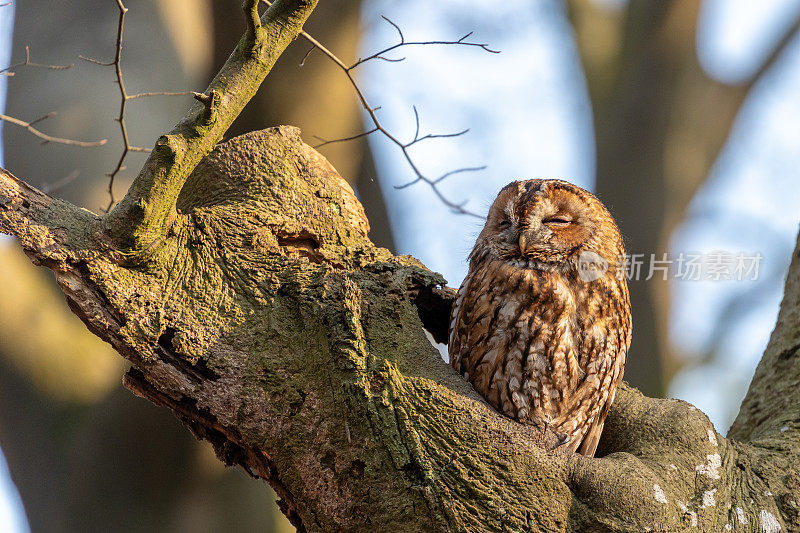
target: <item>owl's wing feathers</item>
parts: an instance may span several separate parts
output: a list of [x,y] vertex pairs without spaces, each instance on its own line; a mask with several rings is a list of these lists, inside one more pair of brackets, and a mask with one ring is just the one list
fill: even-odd
[[486,288],[492,286],[484,269],[472,268],[460,287],[452,313],[449,353],[451,366],[458,372],[469,379],[491,405],[510,416],[514,414],[507,409],[508,398],[510,394],[505,386],[505,366],[508,338],[497,333],[508,326],[507,322],[514,319],[501,311],[505,308],[500,302],[506,300],[505,293]]
[[[606,393],[616,381],[611,371],[617,348],[609,340],[606,328],[585,328],[599,335],[590,342],[565,351],[564,347],[573,345],[561,336],[573,336],[569,329],[553,327],[553,315],[564,311],[558,302],[552,302],[547,292],[530,291],[509,293],[482,268],[474,268],[459,289],[452,313],[449,351],[453,368],[468,378],[490,404],[503,413],[526,423],[539,423],[547,421],[569,437],[569,447],[576,451],[593,421],[599,418],[606,400]],[[579,357],[577,352],[591,351],[591,357]],[[590,339],[583,337],[584,344]],[[560,364],[564,358],[568,363]]]
[[598,415],[596,416],[588,430],[581,441],[577,451],[583,455],[589,457],[593,457],[599,444],[600,437],[604,428],[604,423],[615,397],[616,388],[621,380],[626,357],[626,353],[622,352],[618,356],[615,362],[613,371],[610,391],[607,395]]
[[585,422],[572,433],[569,448],[591,458],[596,450],[604,427],[604,423],[614,399],[616,389],[622,378],[630,340],[630,318],[622,324],[614,323],[608,332],[610,340],[605,341],[601,351],[598,355],[599,367],[594,367],[590,363],[585,377],[575,394],[576,401],[570,410],[569,416]]
[[453,368],[462,374],[461,363],[462,356],[461,351],[461,328],[457,327],[458,324],[463,324],[462,314],[464,309],[463,303],[470,283],[471,275],[468,275],[463,281],[458,291],[456,300],[451,311],[450,332],[448,351],[450,356],[450,363]]

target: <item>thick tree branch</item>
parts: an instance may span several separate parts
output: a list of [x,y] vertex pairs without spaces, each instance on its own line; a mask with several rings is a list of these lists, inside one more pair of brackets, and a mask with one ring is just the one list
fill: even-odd
[[759,364],[737,417],[729,432],[730,437],[749,442],[760,441],[767,444],[776,438],[791,438],[800,443],[800,386],[800,300],[800,240],[798,240],[786,280],[783,299],[776,325],[762,359]]
[[132,257],[152,252],[153,247],[158,246],[175,215],[175,202],[183,184],[201,158],[210,152],[256,91],[284,49],[297,35],[316,4],[316,0],[279,0],[266,11],[258,24],[252,18],[258,1],[245,2],[247,31],[230,57],[204,93],[208,95],[218,94],[220,98],[209,105],[198,102],[171,132],[159,138],[150,157],[123,200],[107,217],[107,226],[122,248],[127,249]]

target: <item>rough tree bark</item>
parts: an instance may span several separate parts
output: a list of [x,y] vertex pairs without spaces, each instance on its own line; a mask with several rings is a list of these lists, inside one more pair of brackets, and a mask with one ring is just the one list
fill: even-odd
[[325,159],[301,141],[296,129],[286,127],[257,132],[216,144],[313,8],[316,0],[279,0],[258,20],[254,1],[248,1],[249,30],[199,103],[171,133],[160,138],[147,164],[118,208],[102,217],[42,193],[0,170],[0,231],[16,235],[32,262],[52,269],[74,313],[132,364],[124,382],[133,392],[173,411],[200,438],[210,440],[221,459],[269,482],[282,499],[281,507],[299,530],[399,531],[673,531],[685,529],[749,531],[799,529],[800,370],[799,345],[800,253],[794,257],[777,326],[729,439],[717,434],[704,414],[682,401],[651,399],[626,386],[619,391],[596,459],[548,451],[553,437],[498,415],[439,356],[422,329],[443,340],[453,293],[441,278],[410,257],[394,256],[368,241],[368,222],[351,189]]

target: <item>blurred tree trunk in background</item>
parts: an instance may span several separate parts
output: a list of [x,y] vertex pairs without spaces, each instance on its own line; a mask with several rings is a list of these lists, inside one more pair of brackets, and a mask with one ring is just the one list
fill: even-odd
[[242,472],[224,468],[207,445],[201,445],[166,411],[134,397],[119,386],[97,403],[83,404],[57,401],[41,391],[3,357],[0,361],[0,442],[26,509],[31,530],[52,532],[105,531],[147,532],[156,531],[275,531],[274,525],[286,522],[274,502],[274,497],[263,485],[246,477]]
[[660,396],[679,365],[668,341],[669,285],[657,272],[651,281],[645,281],[651,253],[658,259],[667,251],[671,235],[684,216],[689,202],[708,175],[727,138],[740,108],[751,88],[772,65],[798,27],[798,21],[789,27],[760,69],[747,81],[738,85],[726,85],[708,77],[699,63],[696,50],[696,36],[701,0],[632,0],[618,9],[604,7],[594,0],[568,0],[569,13],[583,64],[594,115],[597,167],[597,193],[612,210],[626,239],[628,254],[645,254],[642,277],[630,284],[635,333],[625,377],[647,394]]
[[[306,57],[309,47],[305,41],[300,41],[288,49],[280,58],[261,88],[226,134],[227,138],[277,125],[293,125],[300,128],[306,143],[313,145],[320,143],[317,136],[328,140],[352,136],[365,130],[362,119],[361,108],[351,86],[340,69],[318,51],[313,51]],[[386,247],[394,251],[394,244],[382,195],[376,179],[377,175],[368,143],[365,137],[352,141],[331,144],[320,149],[338,171],[357,191],[371,224],[370,238],[376,245]],[[348,64],[356,59],[359,53],[361,0],[330,0],[320,3],[304,28]],[[229,56],[231,50],[240,37],[243,27],[242,18],[230,15],[239,12],[241,0],[219,0],[214,2],[214,61],[209,70],[209,79]]]

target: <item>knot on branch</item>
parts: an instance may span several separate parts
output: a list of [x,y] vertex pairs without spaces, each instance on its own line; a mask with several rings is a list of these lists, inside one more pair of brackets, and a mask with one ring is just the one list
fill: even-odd
[[[371,246],[368,240],[369,225],[363,208],[349,185],[324,157],[301,141],[298,128],[284,126],[246,134],[219,145],[199,163],[182,188],[177,200],[177,212],[188,215],[214,214],[215,218],[225,218],[232,229],[253,232],[246,242],[264,245],[272,251],[278,251],[274,246],[305,256],[320,254],[321,259],[333,259],[336,252],[345,253],[345,248]],[[273,237],[267,237],[264,233],[266,227]]]
[[202,119],[195,124],[195,129],[200,129],[212,125],[216,120],[221,100],[221,94],[217,89],[212,89],[209,94],[194,92],[192,92],[193,98],[203,104],[205,110]]

